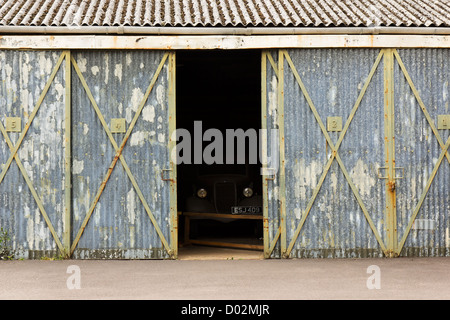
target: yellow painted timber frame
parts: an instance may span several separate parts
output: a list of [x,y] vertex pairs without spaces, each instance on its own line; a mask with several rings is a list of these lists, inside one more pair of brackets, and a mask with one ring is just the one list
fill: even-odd
[[[169,132],[174,132],[176,127],[175,108],[175,89],[176,57],[175,52],[166,52],[153,76],[144,96],[120,146],[116,143],[106,122],[75,60],[71,55],[70,50],[65,50],[59,57],[31,114],[15,145],[11,141],[2,122],[0,120],[0,130],[9,148],[11,153],[0,174],[0,183],[2,182],[13,160],[15,160],[35,200],[61,255],[67,258],[71,257],[92,214],[110,176],[118,160],[120,160],[148,215],[169,257],[173,259],[177,258],[177,248],[178,226],[177,205],[176,166],[169,152],[174,149],[176,142],[171,136],[168,143],[168,151],[170,162],[170,178],[165,180],[170,181],[170,244],[164,236],[123,156],[122,152],[146,101],[149,96],[164,65],[168,62],[169,78],[168,102],[169,106]],[[65,69],[65,129],[64,140],[65,150],[64,161],[65,165],[64,172],[64,190],[65,206],[63,216],[63,227],[62,242],[51,222],[40,198],[18,155],[18,151],[58,71],[62,65]],[[72,66],[78,76],[99,119],[108,137],[116,152],[115,156],[105,176],[74,240],[71,243],[71,206],[72,202],[71,161],[71,76]]]
[[[278,80],[278,125],[280,132],[280,172],[279,177],[280,225],[273,239],[269,243],[268,218],[268,203],[266,198],[263,203],[264,225],[264,257],[269,258],[276,244],[280,239],[281,257],[288,258],[328,173],[333,161],[337,161],[381,249],[386,257],[395,257],[399,256],[416,217],[440,165],[445,157],[450,165],[450,156],[448,151],[450,144],[450,136],[445,144],[418,93],[396,49],[381,49],[374,63],[363,87],[355,103],[335,145],[330,138],[322,120],[319,115],[287,51],[283,49],[278,50],[278,64],[274,60],[269,51],[262,51],[262,128],[267,128],[267,94],[266,90],[267,80],[267,61],[271,65]],[[331,150],[331,156],[327,162],[310,199],[289,243],[286,243],[286,198],[284,167],[284,106],[283,91],[284,63],[284,59],[290,68]],[[338,150],[363,98],[367,88],[381,60],[383,60],[384,86],[384,112],[386,172],[386,192],[386,244],[382,239],[367,210],[339,155]],[[394,118],[394,62],[397,61],[421,108],[442,150],[418,202],[413,211],[407,227],[400,241],[398,241],[396,211],[396,190],[395,186],[396,174],[395,153]],[[269,187],[266,179],[263,179],[263,194],[267,197]]]

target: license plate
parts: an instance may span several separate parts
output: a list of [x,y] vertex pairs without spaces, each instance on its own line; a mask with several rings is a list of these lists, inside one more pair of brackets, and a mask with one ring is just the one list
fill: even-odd
[[232,214],[257,214],[262,212],[261,207],[255,206],[235,206],[231,208]]

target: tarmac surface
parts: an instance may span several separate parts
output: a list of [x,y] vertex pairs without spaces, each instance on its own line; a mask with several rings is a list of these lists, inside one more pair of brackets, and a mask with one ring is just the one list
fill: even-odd
[[303,259],[263,260],[261,252],[254,251],[194,247],[181,249],[179,260],[55,260],[0,261],[0,300],[240,300],[441,300],[450,300],[450,257],[436,258],[322,259]]

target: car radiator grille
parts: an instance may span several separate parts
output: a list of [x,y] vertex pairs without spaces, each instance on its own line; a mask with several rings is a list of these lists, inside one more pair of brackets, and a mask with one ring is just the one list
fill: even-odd
[[218,213],[231,213],[231,207],[236,205],[237,201],[236,187],[234,183],[228,182],[222,182],[220,183],[216,183],[214,188],[215,196],[215,206]]

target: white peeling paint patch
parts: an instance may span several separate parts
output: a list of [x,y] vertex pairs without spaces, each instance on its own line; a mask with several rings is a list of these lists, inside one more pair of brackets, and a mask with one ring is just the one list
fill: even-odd
[[130,142],[130,146],[143,146],[148,136],[148,132],[142,131],[136,131],[131,135]]
[[135,219],[136,213],[135,214],[136,206],[136,195],[134,189],[135,188],[131,188],[129,192],[127,194],[127,214],[131,225],[135,223]]
[[104,80],[105,84],[108,84],[109,76],[109,56],[107,53],[105,56],[105,78]]
[[121,83],[122,79],[122,64],[116,64],[115,67],[114,74],[120,81]]
[[134,88],[132,92],[132,95],[130,100],[131,106],[126,108],[126,115],[125,117],[127,122],[130,123],[132,120],[132,112],[136,112],[137,111],[142,100],[144,95],[140,88]]
[[97,202],[96,206],[93,213],[93,220],[95,225],[98,226],[100,221],[101,205],[101,203],[99,202]]
[[446,230],[445,239],[445,244],[446,242],[445,246],[447,247],[450,247],[450,238],[449,229],[447,226]]
[[31,140],[24,140],[22,143],[20,148],[18,152],[19,156],[20,159],[24,160],[28,160],[29,158],[33,153],[33,141]]
[[79,161],[75,159],[74,160],[72,166],[72,173],[76,175],[81,174],[84,169],[84,162],[83,160]]
[[313,161],[307,166],[304,159],[300,159],[294,166],[293,170],[294,176],[294,190],[296,195],[300,196],[300,200],[306,200],[307,197],[306,192],[308,188],[315,189],[317,185],[318,180],[318,176],[322,173],[322,165],[317,161]]
[[335,172],[333,172],[332,174],[331,172],[330,178],[331,182],[330,180],[330,186],[332,187],[333,191],[333,192],[336,196],[337,188],[337,176]]
[[12,67],[8,64],[6,64],[5,67],[5,69],[7,77],[11,77],[12,71]]
[[145,63],[141,63],[140,65],[140,69],[143,69],[145,65],[143,64]]
[[87,59],[86,58],[80,57],[77,62],[79,68],[82,73],[86,72]]
[[126,65],[128,66],[130,65],[132,61],[131,55],[132,54],[128,53],[126,55]]
[[97,75],[97,74],[100,70],[98,66],[93,66],[91,69],[92,74],[95,76]]
[[446,102],[448,98],[448,81],[446,81],[443,86],[443,92],[442,97],[443,95],[443,101]]
[[24,62],[22,66],[21,73],[20,78],[21,76],[22,82],[24,87],[28,86],[29,74],[29,73],[31,70],[31,65],[27,64],[27,62]]
[[269,201],[274,200],[278,200],[279,198],[279,187],[277,186],[272,189],[272,192],[269,191],[268,195],[268,199]]
[[52,70],[53,65],[51,59],[45,57],[45,52],[41,52],[40,51],[38,61],[41,75],[42,74],[45,72],[45,73],[50,74]]
[[370,176],[368,167],[360,158],[356,164],[354,168],[351,170],[350,175],[354,184],[358,187],[361,196],[369,196],[371,192],[371,188],[376,184],[376,179]]
[[57,93],[56,97],[57,101],[60,101],[61,96],[63,96],[65,92],[65,89],[61,83],[56,83],[55,85],[55,89]]
[[164,109],[165,97],[165,87],[162,85],[158,85],[157,89],[156,90],[157,100],[160,105],[161,105],[162,109]]
[[275,75],[271,78],[273,79],[270,81],[271,88],[268,94],[268,98],[269,110],[268,110],[270,115],[274,115],[276,114],[277,106],[277,89],[278,85],[277,82],[277,78]]
[[29,91],[26,89],[21,89],[20,92],[20,100],[23,107],[23,110],[24,114],[28,114],[28,113],[30,109],[29,107],[30,95]]
[[3,62],[6,61],[6,54],[3,50],[1,53],[0,51],[0,69],[4,68],[3,67]]
[[89,133],[89,128],[87,124],[84,124],[83,127],[83,135],[87,135],[88,131]]
[[145,106],[142,111],[142,115],[144,120],[149,122],[153,122],[155,117],[155,110],[154,106],[150,105],[146,106]]
[[438,158],[434,157],[433,156],[432,163],[433,161],[433,166],[437,166],[436,165],[438,161]]
[[337,87],[334,85],[332,85],[329,90],[328,93],[328,100],[331,106],[335,106],[336,105],[337,91]]
[[415,200],[416,198],[416,179],[414,175],[413,178],[412,176],[410,181],[411,193],[411,200]]
[[28,247],[31,248],[33,248],[34,238],[34,221],[30,213],[30,209],[25,203],[23,208],[24,214],[24,216],[27,220],[26,234],[26,238],[28,243]]
[[165,139],[165,135],[163,133],[159,133],[158,136],[158,140],[160,143],[164,143]]
[[296,219],[301,219],[302,214],[302,210],[299,208],[294,208],[294,212]]

